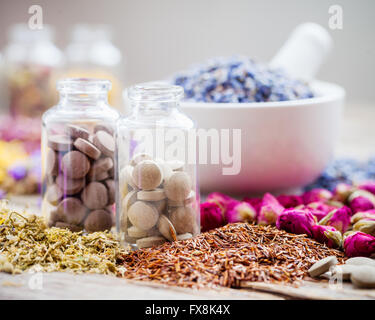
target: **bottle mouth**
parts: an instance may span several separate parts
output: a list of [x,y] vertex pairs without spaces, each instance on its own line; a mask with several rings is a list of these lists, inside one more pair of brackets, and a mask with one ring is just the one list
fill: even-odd
[[73,94],[95,94],[108,92],[112,86],[110,81],[105,79],[83,78],[69,78],[58,81],[57,85],[57,89],[60,93]]
[[169,102],[179,100],[183,97],[184,91],[181,86],[171,85],[161,82],[146,82],[148,83],[143,83],[133,86],[128,89],[128,98],[134,101],[157,102]]

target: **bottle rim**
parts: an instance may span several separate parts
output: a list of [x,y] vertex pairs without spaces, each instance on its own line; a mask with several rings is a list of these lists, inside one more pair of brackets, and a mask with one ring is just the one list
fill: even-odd
[[129,88],[127,92],[129,99],[134,101],[157,102],[162,102],[177,101],[181,99],[184,94],[184,90],[181,86],[173,85],[168,84],[163,82],[147,82],[135,85]]
[[93,94],[97,93],[106,92],[110,90],[112,86],[111,81],[105,79],[89,78],[67,78],[61,80],[57,82],[57,89],[60,93],[85,94]]

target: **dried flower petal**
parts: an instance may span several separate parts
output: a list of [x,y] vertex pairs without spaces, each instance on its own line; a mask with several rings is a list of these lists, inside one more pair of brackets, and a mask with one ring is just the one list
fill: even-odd
[[204,202],[206,203],[201,203],[200,207],[200,211],[201,227],[202,231],[207,231],[224,225],[225,222],[224,219],[223,211],[221,207],[218,203],[214,202]]
[[348,257],[352,257],[361,256],[367,257],[375,253],[375,237],[362,232],[357,231],[351,233],[344,238],[344,247],[345,253]]
[[316,222],[315,218],[309,210],[291,209],[285,209],[279,216],[276,223],[277,228],[293,233],[298,234],[306,234],[311,237],[313,236],[312,228]]
[[375,236],[375,220],[363,219],[361,219],[353,225],[353,230],[358,231],[360,231],[370,235]]
[[225,218],[228,223],[245,222],[252,222],[256,221],[257,215],[255,210],[249,203],[245,202],[239,202],[231,206],[228,207],[232,207],[225,212]]
[[277,219],[279,215],[283,212],[284,208],[272,194],[266,193],[263,197],[261,207],[258,216],[257,220],[258,224],[265,225],[271,224],[271,225],[275,224]]
[[304,204],[308,204],[312,202],[324,202],[328,200],[332,199],[333,195],[329,190],[318,188],[305,192],[302,196],[302,198],[304,202]]
[[341,247],[342,243],[342,236],[341,232],[335,229],[334,227],[330,226],[318,225],[314,225],[312,229],[313,229],[313,235],[314,239],[321,243],[325,243],[328,247],[332,248],[336,248]]
[[304,203],[302,197],[303,196],[293,195],[281,195],[277,197],[276,198],[283,207],[287,209],[290,208],[294,208]]
[[366,211],[375,208],[375,195],[365,190],[358,190],[354,192],[349,196],[348,200],[350,207],[354,213],[361,211]]
[[[348,229],[350,225],[351,213],[351,209],[346,206],[341,207],[343,208],[339,208],[334,210],[322,220],[318,224],[331,226],[333,227],[340,231],[341,233],[345,233]],[[324,219],[328,217],[330,218],[326,219]]]

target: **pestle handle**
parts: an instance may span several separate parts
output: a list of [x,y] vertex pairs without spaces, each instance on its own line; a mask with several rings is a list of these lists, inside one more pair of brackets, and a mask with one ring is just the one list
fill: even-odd
[[315,23],[305,23],[296,27],[282,47],[279,50],[270,62],[270,67],[274,69],[284,69],[290,76],[307,81],[314,79],[322,64],[332,49],[333,44],[331,36],[325,28]]

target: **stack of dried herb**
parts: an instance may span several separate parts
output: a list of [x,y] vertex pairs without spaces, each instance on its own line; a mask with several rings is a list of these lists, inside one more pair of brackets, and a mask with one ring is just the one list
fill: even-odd
[[81,233],[74,233],[66,229],[52,228],[47,228],[42,218],[34,215],[21,214],[8,209],[5,203],[0,203],[0,271],[12,273],[19,273],[27,270],[31,268],[38,268],[39,271],[51,272],[56,271],[62,271],[80,273],[90,273],[113,274],[117,271],[115,262],[120,250],[120,248],[115,236],[107,232],[96,232],[91,234],[85,235]]
[[289,283],[306,277],[308,268],[315,262],[325,257],[333,255],[338,257],[341,262],[344,254],[337,250],[329,248],[309,238],[305,235],[297,235],[289,233],[271,226],[252,225],[245,223],[235,223],[202,234],[192,239],[165,244],[161,246],[134,251],[123,255],[120,260],[125,269],[123,276],[129,279],[158,281],[166,284],[187,287],[213,287],[217,286],[234,287],[240,287],[242,281],[284,282]]

